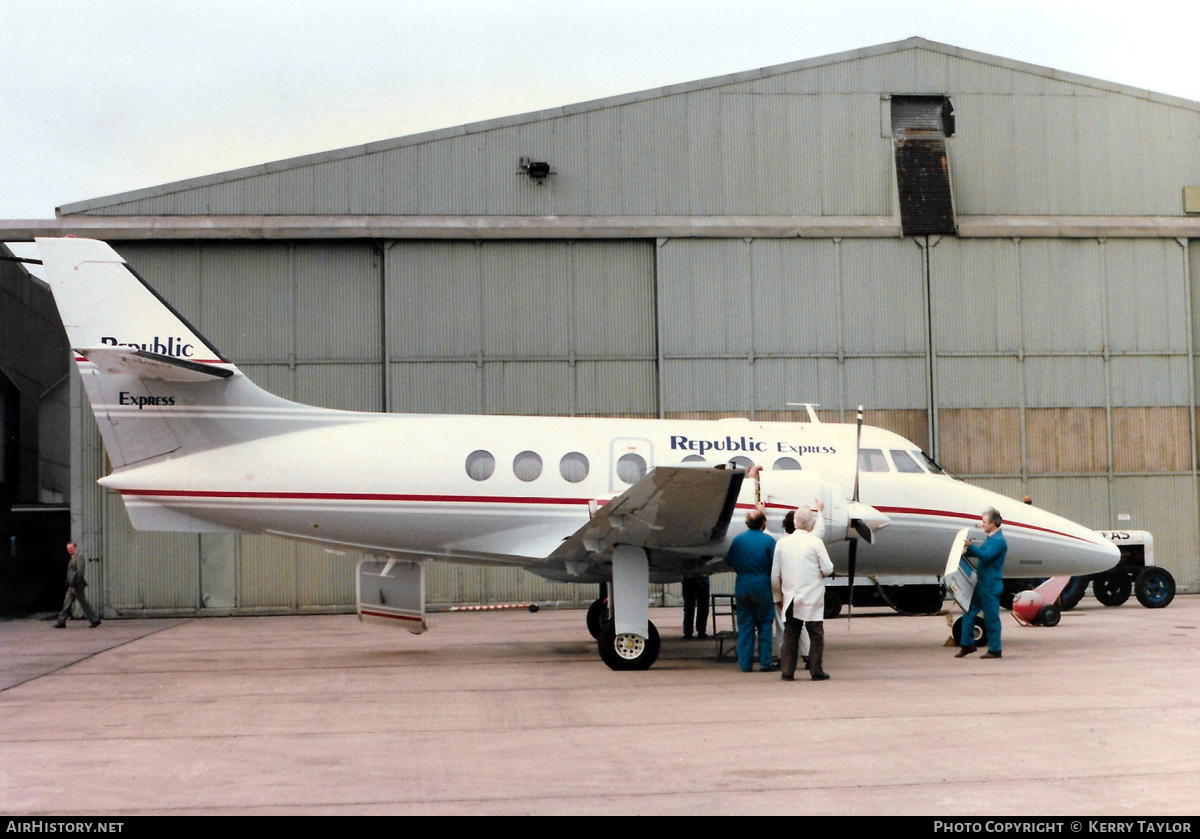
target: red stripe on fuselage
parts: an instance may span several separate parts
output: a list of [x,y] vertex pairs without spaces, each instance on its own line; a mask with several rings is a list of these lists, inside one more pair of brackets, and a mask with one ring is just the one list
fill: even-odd
[[[980,516],[976,514],[918,508],[879,506],[874,506],[879,512],[890,515],[928,516],[953,519],[961,519],[973,522],[979,521]],[[1039,526],[1011,520],[1005,520],[1003,525],[1046,533],[1089,543],[1086,539],[1075,535]],[[791,510],[796,508],[790,505],[768,503],[764,505],[769,509]],[[754,509],[755,505],[747,504],[737,504],[738,509]]]
[[[875,508],[887,515],[895,514],[918,516],[933,516],[938,517],[964,519],[977,522],[981,517],[977,514],[970,514],[920,508],[894,507],[879,506]],[[1040,526],[1006,519],[1002,524],[1005,526],[1037,531],[1089,543],[1082,537]]]
[[[527,504],[582,506],[589,504],[592,499],[572,498],[510,496],[356,493],[254,492],[176,490],[118,489],[122,496],[151,496],[156,497],[276,500],[393,501],[426,503]],[[919,508],[877,506],[877,510],[887,515],[924,516],[964,520],[970,522],[978,521],[978,514]],[[1006,519],[1005,526],[1041,532],[1087,543],[1086,538],[1031,524]],[[788,505],[766,504],[769,509],[795,509]],[[755,505],[737,504],[739,509],[753,509]],[[593,499],[604,503],[606,499]]]
[[181,498],[212,498],[278,500],[388,501],[453,503],[513,503],[567,505],[587,505],[590,499],[570,498],[510,496],[436,495],[365,493],[254,492],[207,491],[191,490],[156,490],[124,489],[119,491],[122,495],[145,496],[165,496]]

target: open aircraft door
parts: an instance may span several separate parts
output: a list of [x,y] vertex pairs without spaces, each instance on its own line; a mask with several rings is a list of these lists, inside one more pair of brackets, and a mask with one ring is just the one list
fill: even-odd
[[421,634],[427,630],[425,619],[425,596],[427,561],[366,558],[358,562],[356,572],[356,589],[357,611],[360,621],[402,627],[414,634]]
[[964,612],[969,611],[976,583],[976,562],[964,554],[964,550],[969,541],[970,528],[963,528],[957,532],[949,552],[943,577],[944,583],[957,604]]

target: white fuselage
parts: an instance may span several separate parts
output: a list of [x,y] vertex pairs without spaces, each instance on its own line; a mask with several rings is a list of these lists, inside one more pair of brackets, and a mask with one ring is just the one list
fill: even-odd
[[424,558],[520,566],[551,579],[612,584],[593,605],[612,612],[610,622],[594,614],[600,655],[612,669],[643,669],[653,664],[660,644],[646,609],[648,585],[721,570],[732,539],[744,528],[739,510],[766,504],[769,527],[778,532],[784,511],[804,505],[823,509],[825,540],[838,570],[846,571],[853,555],[859,575],[940,575],[955,534],[995,506],[1006,520],[1010,576],[1078,575],[1102,571],[1115,564],[1120,553],[1108,540],[1082,526],[943,475],[910,441],[881,429],[846,424],[489,416],[419,416],[357,413],[301,405],[261,390],[172,309],[106,243],[92,240],[38,238],[38,248],[113,470],[101,483],[121,494],[136,530],[264,533],[388,557],[386,563],[359,562],[357,599],[361,616],[424,627],[424,564]]
[[[547,576],[564,577],[562,570],[538,566],[564,539],[584,525],[595,507],[625,490],[650,468],[693,461],[699,469],[739,458],[762,466],[761,495],[769,510],[770,529],[778,530],[783,511],[822,497],[825,502],[831,555],[841,571],[845,564],[846,506],[854,481],[855,427],[846,424],[487,416],[415,416],[328,412],[329,424],[288,432],[286,419],[272,418],[280,434],[123,469],[101,481],[123,495],[136,524],[139,513],[171,511],[219,528],[279,534],[340,549],[525,566]],[[863,427],[862,449],[876,451],[874,470],[860,473],[860,499],[891,519],[870,544],[860,544],[857,561],[859,574],[938,575],[955,531],[978,524],[981,511],[993,506],[1003,514],[1009,545],[1008,577],[1095,573],[1116,563],[1116,550],[1097,533],[1052,514],[931,471],[914,444],[881,428]],[[754,481],[744,482],[738,507],[754,505]],[[917,471],[897,471],[900,451],[921,464]],[[736,516],[723,544],[742,530],[741,516]]]

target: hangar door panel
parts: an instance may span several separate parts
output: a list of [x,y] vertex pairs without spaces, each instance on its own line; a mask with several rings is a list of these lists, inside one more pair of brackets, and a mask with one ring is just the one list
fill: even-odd
[[152,242],[121,243],[117,250],[166,299],[257,384],[282,397],[330,408],[358,410],[381,410],[379,257],[373,245],[348,242]]
[[941,239],[929,249],[929,263],[937,456],[947,469],[977,484],[997,475],[1010,476],[1034,503],[1096,528],[1120,526],[1154,531],[1162,562],[1185,585],[1200,576],[1193,466],[1194,381],[1195,269],[1188,265],[1187,252],[1175,239]]
[[924,445],[926,432],[927,383],[924,261],[921,249],[909,239],[785,239],[727,240],[674,239],[660,244],[658,269],[662,367],[662,405],[665,416],[718,417],[736,415],[765,420],[792,419],[787,402],[819,402],[823,418],[834,420],[851,419],[858,403],[869,407],[872,423],[892,429]]
[[386,268],[386,334],[392,410],[402,412],[654,416],[657,411],[655,372],[656,347],[653,244],[645,242],[398,242],[388,249]]

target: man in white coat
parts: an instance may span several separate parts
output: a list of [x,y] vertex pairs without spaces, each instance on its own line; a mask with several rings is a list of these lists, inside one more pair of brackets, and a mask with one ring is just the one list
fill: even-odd
[[[775,618],[772,645],[773,658],[777,662],[781,661],[781,653],[785,629],[785,621],[782,609],[777,604],[775,610]],[[812,508],[814,515],[814,526],[811,532],[813,536],[824,541],[825,527],[823,512],[825,507],[824,502],[818,498],[813,501]],[[801,631],[799,647],[801,657],[807,666],[810,649],[810,642],[808,631]],[[785,515],[782,525],[785,535],[790,535],[796,531],[794,518],[796,510],[792,510]]]
[[792,681],[796,669],[801,630],[806,627],[810,638],[809,669],[812,680],[821,681],[830,677],[823,669],[823,625],[825,578],[832,575],[833,567],[823,542],[811,533],[815,523],[815,516],[812,510],[802,507],[795,512],[796,532],[778,541],[774,554],[771,578],[775,603],[785,614],[785,627],[781,658],[782,679]]

